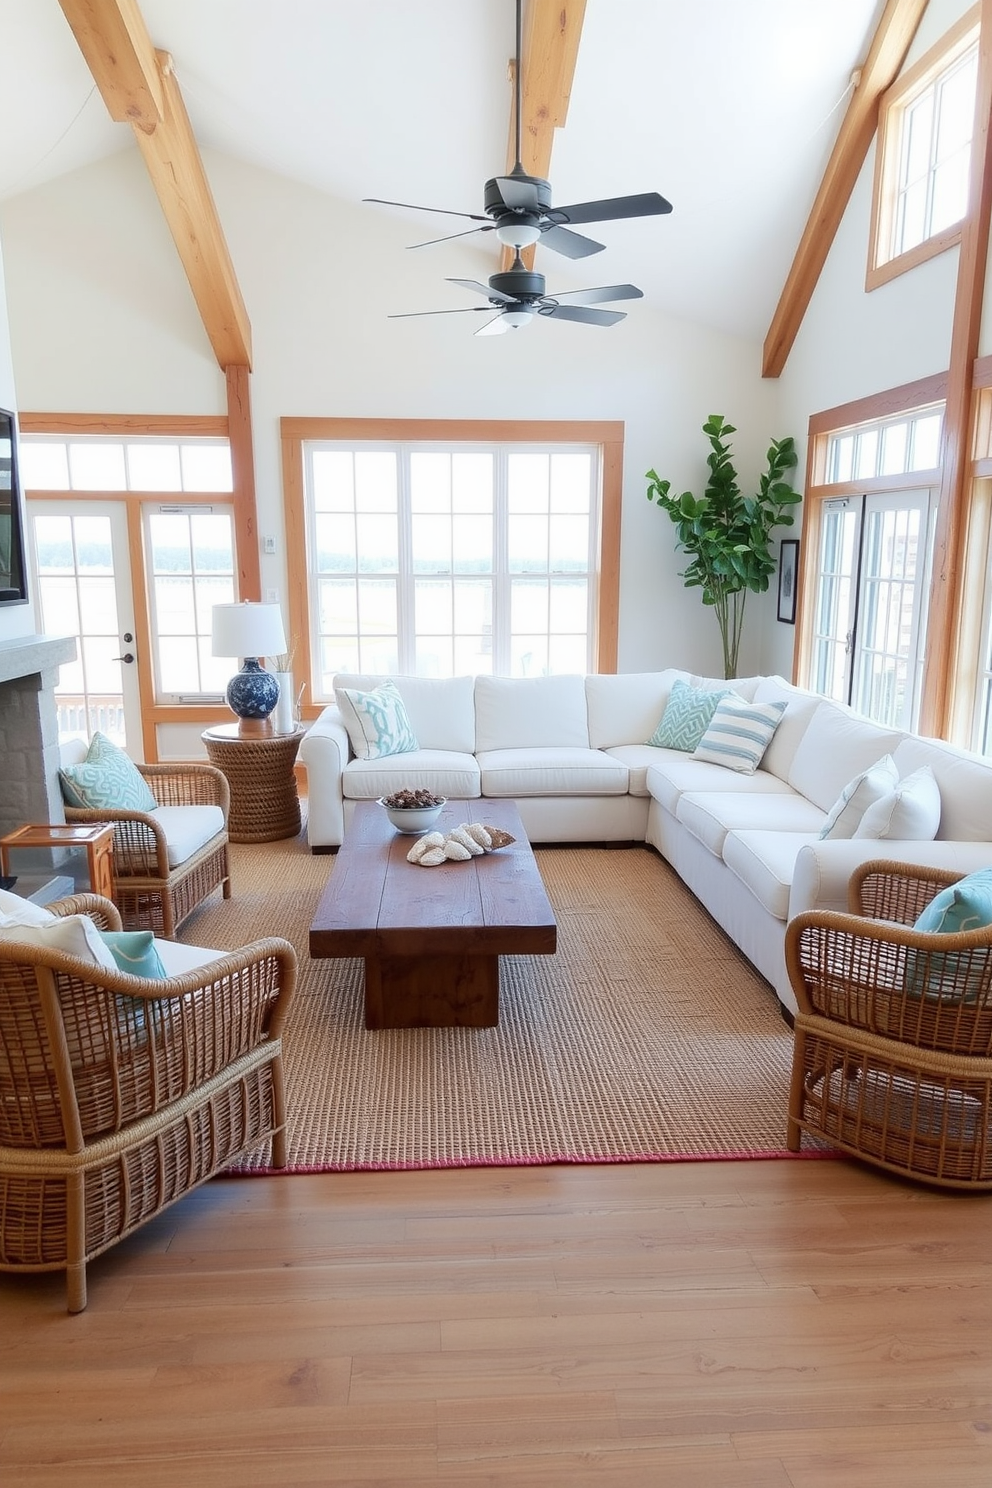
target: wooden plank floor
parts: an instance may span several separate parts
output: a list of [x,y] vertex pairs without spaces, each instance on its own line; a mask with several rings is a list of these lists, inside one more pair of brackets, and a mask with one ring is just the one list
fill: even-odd
[[88,1312],[67,1316],[61,1277],[0,1277],[0,1478],[5,1488],[106,1488],[334,1485],[616,1488],[966,1488],[992,1485],[992,1198],[944,1195],[891,1180],[844,1161],[772,1162],[462,1170],[213,1181],[91,1267]]

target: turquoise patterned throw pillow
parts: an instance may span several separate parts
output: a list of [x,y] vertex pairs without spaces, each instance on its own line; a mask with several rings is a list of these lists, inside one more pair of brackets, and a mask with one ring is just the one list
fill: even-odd
[[126,753],[100,732],[95,732],[83,763],[60,768],[59,775],[63,797],[70,806],[79,808],[136,810],[145,812],[154,810],[158,803],[144,778]]
[[657,728],[647,741],[647,745],[669,748],[689,753],[694,752],[710,724],[719,702],[732,689],[704,690],[695,688],[680,679],[673,682],[669,699]]
[[402,697],[392,681],[387,680],[368,693],[342,687],[335,690],[335,696],[346,726],[356,758],[367,760],[419,750],[419,743],[412,729]]

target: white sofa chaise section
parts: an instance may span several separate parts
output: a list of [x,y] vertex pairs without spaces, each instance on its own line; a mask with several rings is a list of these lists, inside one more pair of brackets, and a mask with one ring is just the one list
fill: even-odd
[[[967,871],[992,865],[992,761],[941,742],[880,727],[843,706],[792,686],[781,677],[754,677],[727,683],[672,669],[660,672],[518,679],[491,677],[436,679],[394,677],[420,747],[413,752],[364,761],[353,758],[341,712],[333,705],[325,709],[304,739],[299,755],[308,772],[309,840],[314,851],[337,847],[355,803],[410,786],[480,803],[471,816],[484,822],[486,797],[513,797],[531,842],[647,842],[659,851],[791,1010],[796,1009],[784,958],[785,927],[790,917],[808,908],[847,909],[847,881],[856,865],[876,856]],[[758,769],[750,775],[645,742],[654,732],[677,679],[710,690],[730,687],[747,701],[785,703],[782,718]],[[845,787],[864,769],[890,754],[901,780],[929,765],[941,796],[936,838],[819,838],[828,814]],[[383,678],[350,674],[335,679],[335,685],[371,691]]]

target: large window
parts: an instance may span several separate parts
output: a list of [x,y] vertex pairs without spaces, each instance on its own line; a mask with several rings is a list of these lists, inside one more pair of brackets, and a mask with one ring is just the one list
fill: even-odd
[[881,103],[868,279],[869,289],[957,242],[968,207],[971,152],[978,64],[978,10],[975,6],[933,51],[901,77]]
[[912,412],[834,430],[820,436],[815,458],[815,482],[811,485],[808,540],[814,555],[810,620],[804,649],[806,678],[813,689],[852,706],[882,724],[913,729],[919,714],[942,410],[933,405]]
[[[606,459],[600,441],[562,438],[462,439],[457,425],[450,425],[453,438],[359,439],[304,438],[287,440],[287,508],[300,502],[300,542],[290,561],[299,566],[306,608],[294,615],[294,637],[308,648],[312,701],[318,704],[332,695],[334,674],[341,671],[416,673],[429,676],[487,673],[523,676],[586,672],[603,666],[604,468],[610,466],[609,503],[616,504],[619,462]],[[319,433],[324,421],[290,421],[307,432]],[[606,588],[614,604],[611,553]]]

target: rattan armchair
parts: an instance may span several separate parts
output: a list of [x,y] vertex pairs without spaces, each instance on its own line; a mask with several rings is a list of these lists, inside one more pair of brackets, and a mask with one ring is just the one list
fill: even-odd
[[953,1188],[992,1189],[992,928],[949,934],[921,933],[910,928],[928,902],[962,874],[875,859],[864,864],[851,880],[848,913],[809,911],[796,916],[787,928],[786,953],[790,978],[798,1003],[787,1134],[789,1149],[799,1151],[803,1132],[892,1172]]
[[[100,968],[57,951],[0,940],[0,1270],[67,1272],[68,1311],[79,1312],[86,1306],[86,1264],[241,1155],[271,1139],[271,1165],[286,1166],[285,1103],[281,1035],[295,985],[296,957],[291,944],[268,938],[165,981],[151,981]],[[61,914],[87,913],[103,928],[120,929],[120,917],[109,900],[80,894],[48,907]]]
[[115,828],[113,849],[114,897],[126,929],[150,929],[157,935],[172,938],[181,924],[214,889],[221,886],[224,898],[230,898],[227,825],[230,801],[229,784],[219,768],[206,764],[137,765],[159,806],[180,807],[212,805],[222,808],[225,826],[178,864],[170,867],[166,832],[152,814],[131,810],[64,806],[67,823],[113,822]]

